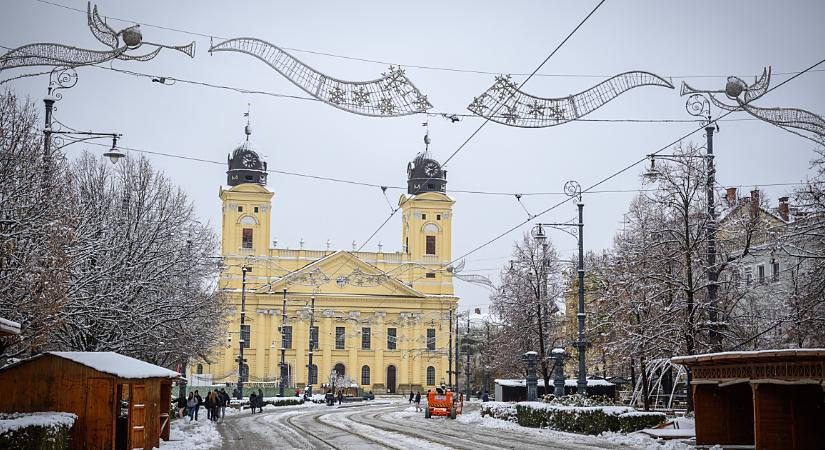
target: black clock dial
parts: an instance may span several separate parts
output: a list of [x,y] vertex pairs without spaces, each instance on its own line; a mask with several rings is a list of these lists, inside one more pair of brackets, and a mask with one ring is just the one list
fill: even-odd
[[424,168],[424,171],[426,175],[431,177],[436,175],[439,171],[438,165],[434,163],[430,162],[431,163],[426,164]]
[[257,159],[253,154],[247,153],[243,155],[242,159],[242,163],[245,167],[250,168],[251,168],[255,167],[257,163]]

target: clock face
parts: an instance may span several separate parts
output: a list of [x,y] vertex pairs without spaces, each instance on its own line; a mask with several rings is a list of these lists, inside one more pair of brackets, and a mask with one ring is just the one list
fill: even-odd
[[430,162],[425,165],[424,170],[424,171],[426,175],[431,177],[436,175],[439,171],[438,165],[434,162]]
[[245,153],[242,158],[242,163],[245,167],[250,168],[254,168],[257,164],[257,159],[253,154],[249,153]]

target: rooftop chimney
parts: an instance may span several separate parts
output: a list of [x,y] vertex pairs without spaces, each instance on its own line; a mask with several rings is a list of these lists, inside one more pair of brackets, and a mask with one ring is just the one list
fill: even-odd
[[735,187],[730,187],[726,189],[726,200],[728,207],[732,207],[736,206],[737,196],[737,188]]
[[785,196],[779,198],[779,202],[778,211],[781,218],[785,221],[789,221],[789,197]]
[[750,191],[750,207],[751,213],[754,217],[759,212],[760,204],[760,193],[758,189],[755,189]]

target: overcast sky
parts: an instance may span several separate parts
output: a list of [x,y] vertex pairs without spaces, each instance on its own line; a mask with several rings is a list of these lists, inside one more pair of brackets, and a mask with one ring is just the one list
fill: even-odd
[[[145,41],[177,45],[197,41],[195,59],[167,49],[150,62],[112,62],[114,68],[233,87],[306,97],[305,93],[258,60],[238,53],[208,53],[209,38],[147,26],[151,24],[221,38],[256,37],[283,47],[414,66],[482,71],[486,73],[406,67],[406,74],[431,101],[434,113],[468,113],[466,105],[493,83],[495,73],[531,73],[595,5],[597,1],[419,1],[301,2],[131,1],[100,0],[99,9],[116,31],[139,22]],[[244,113],[251,102],[254,145],[274,169],[404,188],[407,162],[423,149],[423,123],[428,119],[434,157],[444,161],[483,121],[469,116],[454,124],[438,115],[385,118],[362,117],[313,101],[238,92],[179,82],[172,86],[100,68],[80,67],[78,85],[65,93],[55,117],[76,129],[123,133],[123,146],[220,162],[213,164],[153,155],[147,156],[191,196],[199,216],[220,231],[219,187],[226,182],[226,155],[243,140]],[[648,86],[629,91],[585,118],[592,119],[690,119],[678,90],[683,79],[695,87],[721,89],[727,75],[739,75],[749,82],[769,64],[774,69],[773,86],[825,57],[825,1],[697,1],[685,2],[608,0],[522,89],[540,97],[562,97],[585,89],[610,76],[630,70],[644,70],[671,77],[676,90]],[[559,192],[570,178],[588,187],[697,127],[690,123],[638,123],[576,122],[544,129],[522,129],[490,123],[448,163],[448,190],[472,190],[514,193]],[[271,173],[268,188],[274,190],[272,236],[282,246],[297,248],[302,237],[308,248],[323,249],[328,238],[335,248],[350,250],[353,241],[361,245],[387,217],[391,210],[379,189]],[[719,185],[764,189],[772,204],[795,186],[808,175],[814,143],[738,112],[722,123],[714,141]],[[35,0],[1,0],[0,45],[11,48],[35,42],[52,42],[103,50],[86,26],[84,0],[53,0],[83,13]],[[526,219],[527,214],[512,196],[450,193],[456,201],[453,228],[453,257],[462,256]],[[618,192],[585,194],[586,250],[609,248],[635,190],[642,187],[640,164],[597,188]],[[758,100],[759,107],[796,107],[825,115],[825,64]],[[387,65],[296,51],[292,54],[320,71],[343,80],[371,80],[387,70]],[[526,225],[466,257],[467,269],[498,281],[498,272],[510,257],[513,242],[533,225]],[[401,250],[401,218],[397,213],[364,248],[375,252],[380,240],[387,252]],[[455,281],[461,309],[487,306],[487,291]],[[6,83],[41,104],[49,78],[41,76]],[[533,215],[564,199],[562,195],[524,195],[521,200]],[[545,214],[539,220],[558,223],[574,218],[576,206],[570,202]],[[563,257],[574,255],[576,240],[556,230],[550,235]],[[86,149],[102,155],[106,147],[77,145],[65,149],[71,158]],[[390,188],[387,195],[394,206],[404,190]],[[21,69],[0,73],[0,80],[26,72]],[[704,136],[697,132],[692,139],[701,144]]]

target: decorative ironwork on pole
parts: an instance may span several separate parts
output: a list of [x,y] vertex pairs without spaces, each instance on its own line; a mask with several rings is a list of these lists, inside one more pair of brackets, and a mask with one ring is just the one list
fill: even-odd
[[227,40],[211,46],[209,52],[232,51],[246,54],[258,58],[300,88],[315,98],[334,107],[353,113],[373,117],[395,117],[425,112],[432,107],[429,101],[407,77],[403,69],[393,66],[378,79],[370,81],[346,81],[323,74],[304,63],[282,49],[268,42],[254,38],[241,37]]
[[[97,40],[109,48],[105,50],[94,50],[54,43],[37,43],[25,45],[9,51],[0,58],[0,71],[7,69],[30,66],[62,66],[70,68],[101,63],[117,59],[123,60],[147,61],[152,59],[164,48],[179,51],[194,58],[195,43],[179,46],[171,46],[144,41],[138,25],[134,25],[117,32],[106,24],[98,13],[97,7],[87,3],[87,15],[88,25],[92,33]],[[145,45],[156,49],[144,54],[128,53]],[[23,76],[41,75],[40,73],[23,75]]]
[[[777,107],[765,108],[754,106],[752,102],[762,97],[768,90],[770,83],[771,66],[764,68],[761,76],[749,85],[739,78],[734,76],[728,77],[725,88],[720,90],[708,90],[696,89],[684,82],[681,87],[680,96],[690,95],[692,99],[697,96],[707,97],[715,106],[728,111],[744,111],[759,119],[825,145],[825,119],[818,115],[802,109]],[[730,105],[716,96],[723,93],[728,99],[737,102]],[[793,130],[800,130],[811,134],[812,136],[799,133]]]
[[509,75],[496,77],[494,84],[479,96],[474,98],[468,109],[475,114],[501,124],[526,128],[538,128],[555,126],[578,119],[597,109],[628,90],[643,86],[659,86],[673,89],[674,87],[670,82],[657,75],[642,71],[631,71],[614,76],[587,90],[566,97],[552,98],[544,98],[531,95],[519,90]]

